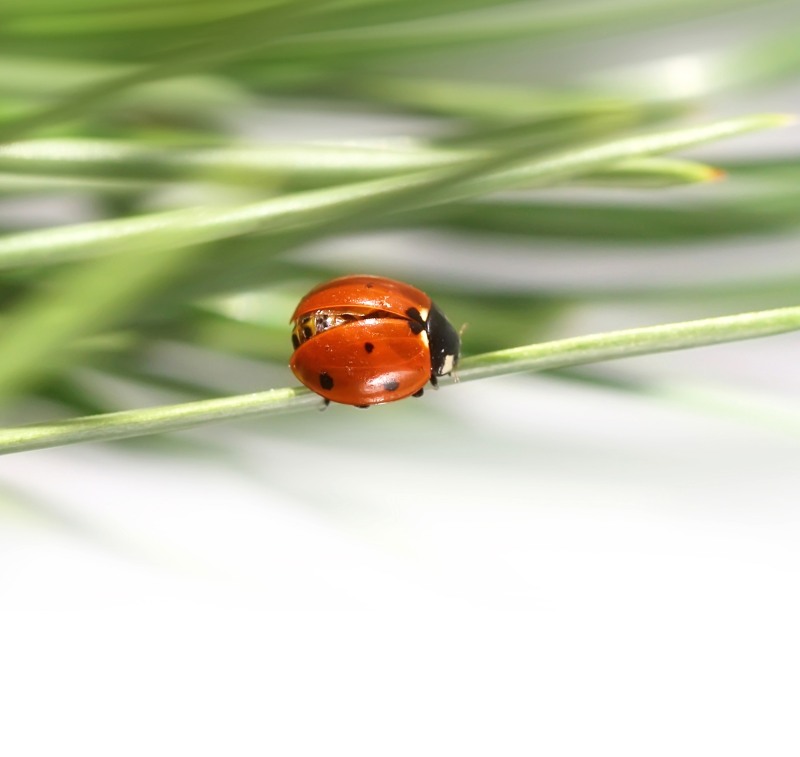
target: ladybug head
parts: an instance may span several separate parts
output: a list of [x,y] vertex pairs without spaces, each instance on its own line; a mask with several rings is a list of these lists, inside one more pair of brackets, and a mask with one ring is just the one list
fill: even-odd
[[436,304],[432,302],[426,325],[426,329],[428,337],[431,359],[432,376],[440,376],[449,375],[457,365],[460,354],[461,342],[459,333],[450,323]]

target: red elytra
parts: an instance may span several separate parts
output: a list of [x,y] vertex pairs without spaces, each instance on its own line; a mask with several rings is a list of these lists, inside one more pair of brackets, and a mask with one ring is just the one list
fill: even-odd
[[316,287],[303,298],[292,316],[294,352],[289,365],[293,373],[305,386],[330,401],[362,407],[392,401],[419,394],[429,379],[435,386],[437,377],[451,373],[457,361],[460,347],[460,338],[441,312],[424,292],[408,284],[381,277],[365,275],[356,275],[338,278]]

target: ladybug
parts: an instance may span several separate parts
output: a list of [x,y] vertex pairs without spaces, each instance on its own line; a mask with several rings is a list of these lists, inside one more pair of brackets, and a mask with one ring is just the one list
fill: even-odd
[[352,275],[334,279],[312,289],[300,302],[291,318],[294,350],[289,366],[299,381],[326,400],[361,407],[399,400],[409,396],[421,396],[428,380],[436,388],[438,377],[450,374],[456,367],[460,352],[460,336],[427,294],[408,284],[387,278],[368,275]]

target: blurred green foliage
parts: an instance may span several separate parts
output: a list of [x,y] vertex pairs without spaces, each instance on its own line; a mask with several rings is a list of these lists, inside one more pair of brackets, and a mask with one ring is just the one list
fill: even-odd
[[[785,232],[800,223],[800,158],[772,156],[718,166],[660,155],[708,141],[781,124],[782,118],[714,119],[715,98],[793,79],[800,68],[800,35],[779,22],[793,13],[792,3],[748,0],[531,0],[511,3],[480,0],[114,0],[5,0],[0,8],[0,201],[79,200],[90,216],[46,228],[0,213],[0,392],[21,420],[42,399],[70,414],[120,410],[114,399],[93,396],[88,376],[107,375],[154,387],[169,381],[187,397],[215,396],[231,389],[206,380],[195,368],[166,377],[153,372],[148,355],[157,344],[177,342],[284,367],[291,349],[286,324],[294,301],[318,279],[349,270],[300,255],[305,245],[359,231],[435,230],[444,236],[480,232],[487,245],[485,266],[493,269],[492,244],[555,239],[581,244],[601,256],[611,245],[639,250]],[[470,321],[466,351],[474,353],[513,346],[509,339],[543,339],[562,313],[597,296],[591,290],[507,292],[422,269],[416,281],[458,318]],[[777,20],[745,38],[688,56],[691,86],[675,91],[674,70],[633,66],[602,77],[578,60],[566,82],[553,77],[536,55],[570,55],[597,38],[615,38],[623,47],[667,24],[714,24],[756,10]],[[244,125],[307,121],[324,134],[327,113],[398,119],[395,140],[268,141],[245,136]],[[719,312],[734,312],[755,291],[763,308],[786,305],[786,279],[719,287]],[[508,64],[486,69],[484,61],[513,52],[520,64],[510,76]],[[622,296],[657,299],[660,289],[650,283],[640,291],[628,283]],[[561,186],[557,197],[536,191]],[[674,286],[660,295],[681,298]],[[508,322],[527,326],[509,334]],[[723,174],[734,191],[721,191]]]

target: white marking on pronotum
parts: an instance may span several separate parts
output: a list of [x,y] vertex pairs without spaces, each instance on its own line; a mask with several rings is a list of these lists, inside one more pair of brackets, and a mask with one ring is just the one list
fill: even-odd
[[423,321],[423,322],[427,322],[429,314],[429,309],[425,308],[420,308],[419,311],[421,317]]
[[454,365],[455,355],[446,355],[443,364],[441,374],[444,375],[451,373],[453,369]]

